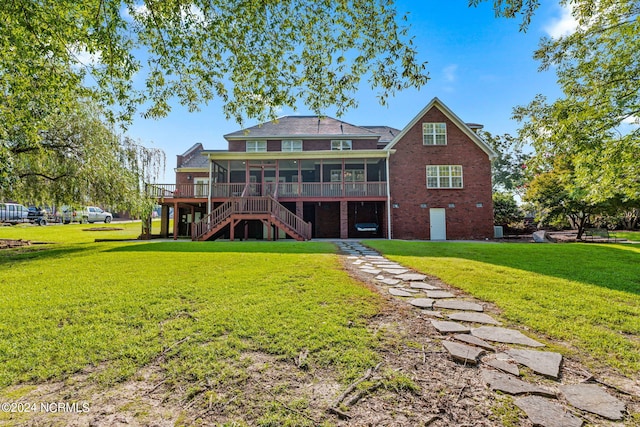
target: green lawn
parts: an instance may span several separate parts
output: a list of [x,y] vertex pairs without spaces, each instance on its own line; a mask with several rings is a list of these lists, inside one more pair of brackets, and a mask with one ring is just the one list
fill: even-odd
[[[136,239],[141,233],[141,223],[137,221],[135,222],[82,224],[73,223],[64,225],[56,224],[52,224],[45,226],[40,226],[29,224],[21,224],[13,226],[0,226],[0,239],[18,239],[29,240],[33,242],[72,243],[86,243],[93,242],[97,239]],[[159,230],[159,220],[155,220],[153,225],[154,231]],[[89,231],[93,228],[103,228],[106,230],[98,231]]]
[[[123,242],[58,244],[46,249],[42,246],[0,252],[0,365],[0,388],[15,383],[61,378],[90,366],[101,366],[98,381],[108,384],[130,377],[138,369],[163,354],[168,381],[189,383],[194,387],[206,378],[207,383],[242,377],[246,362],[244,352],[262,352],[290,359],[305,349],[309,351],[308,364],[315,366],[331,366],[343,381],[350,381],[377,362],[376,344],[371,332],[366,329],[367,319],[379,311],[380,298],[341,271],[333,245],[322,243],[281,242],[216,242]],[[68,240],[72,233],[87,241],[81,226],[1,228],[0,238],[17,237],[48,241]]]
[[389,258],[428,274],[432,275],[481,299],[495,303],[508,321],[525,326],[552,339],[567,341],[589,356],[591,363],[603,363],[627,375],[637,376],[640,371],[640,267],[640,246],[603,244],[571,244],[543,245],[525,244],[447,243],[384,241],[368,241],[367,244],[381,251]]
[[640,242],[640,231],[610,231],[610,236],[613,237],[620,239],[624,239],[635,242]]
[[[343,384],[348,384],[380,360],[381,339],[366,327],[381,310],[383,299],[346,275],[331,244],[315,242],[93,242],[97,239],[134,239],[140,232],[140,223],[108,224],[124,230],[84,231],[103,224],[85,225],[0,227],[0,237],[57,243],[0,251],[0,393],[8,385],[64,378],[88,368],[94,371],[95,380],[106,386],[134,377],[141,367],[157,362],[162,370],[163,383],[190,396],[203,396],[214,388],[238,384],[233,394],[244,394],[241,384],[248,378],[252,354],[264,354],[290,361],[306,349],[308,367],[331,370]],[[507,322],[555,339],[566,341],[593,367],[611,367],[632,378],[640,373],[640,245],[559,244],[555,245],[409,242],[373,240],[366,243],[398,262],[435,276],[482,299],[496,303]],[[311,425],[306,418],[290,413],[275,424]],[[251,401],[251,396],[243,396],[239,401]]]

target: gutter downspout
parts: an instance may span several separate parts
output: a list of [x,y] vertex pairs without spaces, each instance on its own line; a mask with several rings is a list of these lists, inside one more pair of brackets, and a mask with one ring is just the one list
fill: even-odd
[[209,157],[209,181],[207,209],[207,213],[209,217],[212,211],[212,189],[213,185],[212,180],[212,176],[213,162]]
[[391,232],[391,208],[390,185],[390,168],[389,164],[390,158],[390,150],[387,150],[386,165],[386,176],[387,198],[387,229],[388,233],[387,239],[390,240],[392,239]]

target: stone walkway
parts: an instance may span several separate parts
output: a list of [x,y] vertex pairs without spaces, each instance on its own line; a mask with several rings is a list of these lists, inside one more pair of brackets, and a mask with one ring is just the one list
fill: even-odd
[[[566,384],[562,372],[563,359],[561,354],[544,350],[545,345],[517,330],[500,326],[500,322],[484,312],[484,306],[473,298],[429,283],[426,275],[416,273],[382,256],[377,252],[355,241],[335,242],[351,263],[364,273],[372,276],[380,289],[407,303],[431,317],[432,326],[442,335],[449,336],[441,343],[451,358],[472,368],[480,369],[483,380],[491,390],[515,396],[514,402],[527,416],[534,426],[553,427],[581,427],[586,419],[593,425],[604,422],[623,425],[623,420],[627,413],[624,403],[599,384],[588,383]],[[547,388],[529,382],[521,377],[520,366],[526,367],[535,374],[526,375],[533,380],[537,375],[552,380],[552,386]]]

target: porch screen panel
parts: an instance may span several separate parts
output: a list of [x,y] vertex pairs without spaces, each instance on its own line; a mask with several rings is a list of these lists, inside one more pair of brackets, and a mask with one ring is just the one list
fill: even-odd
[[243,192],[246,180],[246,163],[241,161],[229,161],[229,180],[230,184],[228,190],[228,196],[240,196]]
[[303,196],[320,196],[320,181],[321,176],[320,169],[321,164],[320,160],[301,160],[301,177],[302,181],[301,186],[301,191]]
[[342,160],[328,160],[324,159],[322,165],[322,178],[323,182],[322,189],[322,195],[326,197],[341,197],[343,192],[342,190],[343,186],[343,173]]
[[298,172],[299,161],[295,160],[279,160],[278,163],[279,174],[278,179],[278,195],[283,197],[294,196],[298,194],[299,177]]

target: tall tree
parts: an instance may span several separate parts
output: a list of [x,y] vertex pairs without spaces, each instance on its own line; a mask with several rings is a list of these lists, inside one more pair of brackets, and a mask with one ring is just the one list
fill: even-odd
[[[382,102],[399,89],[426,84],[425,64],[419,62],[407,27],[401,26],[392,0],[343,0],[339,1],[281,0],[234,1],[219,0],[13,0],[0,7],[0,74],[3,94],[10,97],[2,104],[0,122],[25,126],[19,113],[40,106],[55,106],[68,97],[75,99],[77,91],[92,94],[104,104],[118,107],[117,116],[129,120],[137,106],[144,104],[144,114],[152,118],[168,114],[171,100],[176,99],[192,110],[216,98],[223,102],[225,115],[241,122],[245,117],[270,118],[280,106],[294,107],[299,99],[317,114],[329,106],[338,106],[338,113],[356,105],[355,92],[364,77],[378,90]],[[133,85],[134,75],[145,80],[141,90]],[[90,83],[90,91],[83,87],[83,83]],[[29,99],[35,93],[35,102]]]
[[551,163],[549,168],[536,174],[528,184],[524,200],[533,204],[537,212],[537,220],[547,224],[555,220],[568,220],[571,226],[577,230],[577,239],[581,239],[586,226],[592,215],[603,211],[604,206],[588,200],[585,189],[576,184],[573,168],[570,157],[556,157]]
[[498,154],[492,162],[492,187],[494,193],[508,192],[522,195],[524,185],[526,181],[526,171],[527,163],[531,156],[523,152],[521,145],[514,137],[508,134],[500,135],[494,135],[485,131],[480,135]]
[[[343,0],[337,1],[281,0],[10,0],[0,5],[0,193],[42,199],[45,193],[35,190],[56,184],[55,199],[76,198],[79,181],[92,175],[74,169],[68,158],[86,158],[90,150],[107,149],[102,129],[94,120],[97,116],[126,124],[139,109],[147,118],[167,115],[174,99],[193,110],[214,99],[221,100],[225,116],[241,122],[247,117],[261,119],[273,118],[281,106],[294,107],[300,100],[317,114],[330,106],[337,106],[338,114],[357,104],[355,93],[364,78],[377,90],[382,103],[399,89],[426,84],[425,64],[420,62],[407,29],[398,17],[392,0]],[[79,105],[93,102],[103,109],[98,116],[92,115],[70,124],[81,112]],[[69,141],[79,135],[86,137],[80,145],[55,143],[62,133]],[[97,198],[95,181],[89,195]],[[89,123],[91,130],[74,128]]]
[[[535,54],[543,70],[554,68],[564,97],[549,104],[541,94],[527,106],[516,108],[514,116],[524,123],[519,137],[532,143],[539,158],[571,154],[574,158],[575,178],[587,193],[589,199],[596,202],[620,196],[628,200],[640,200],[640,125],[640,66],[640,0],[560,0],[561,5],[568,6],[578,25],[574,32],[557,38],[544,38]],[[525,30],[539,2],[535,0],[498,0],[494,3],[497,15],[509,17],[523,16],[522,27]],[[485,0],[471,0],[472,5]],[[633,122],[637,126],[626,126]]]
[[17,199],[34,203],[77,204],[82,203],[97,203],[142,214],[150,208],[143,194],[143,183],[152,180],[164,167],[164,154],[159,150],[146,148],[128,138],[121,137],[112,126],[105,123],[100,109],[91,103],[84,102],[76,104],[76,108],[65,113],[48,114],[42,124],[38,142],[15,138],[9,141],[3,146],[3,155],[7,162],[2,165],[12,173],[6,175],[4,185],[0,187],[0,198]]

